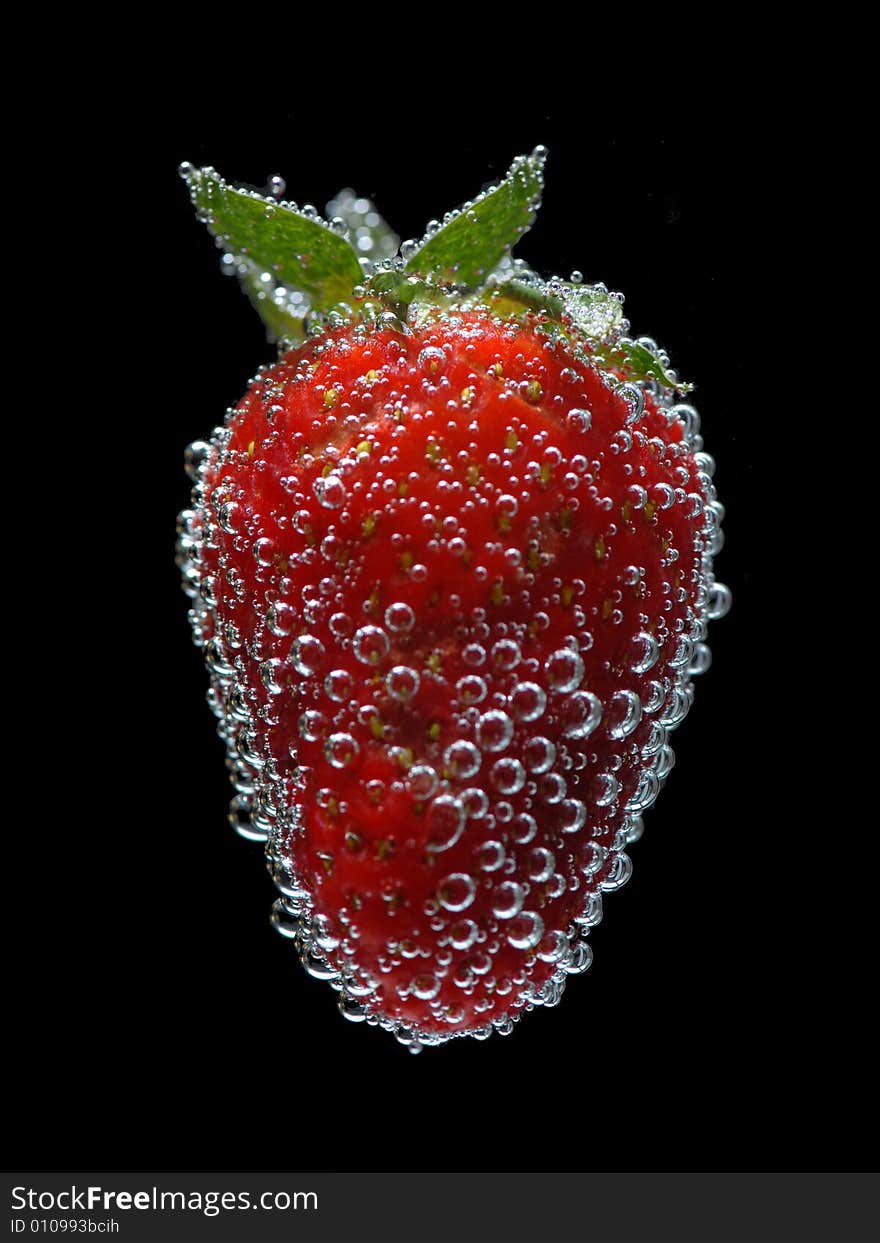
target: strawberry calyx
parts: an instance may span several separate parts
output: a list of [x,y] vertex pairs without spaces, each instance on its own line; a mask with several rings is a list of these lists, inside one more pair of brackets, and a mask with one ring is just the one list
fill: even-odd
[[[533,324],[555,340],[565,343],[578,357],[628,382],[655,381],[663,388],[687,394],[693,386],[681,381],[671,368],[668,356],[647,338],[636,340],[626,335],[622,295],[610,292],[604,284],[589,286],[553,278],[547,282],[521,265],[515,277],[493,277],[474,292],[446,282],[391,267],[384,268],[365,280],[359,310],[353,313],[350,306],[334,308],[337,316],[342,310],[374,323],[379,316],[391,314],[402,324],[420,328],[438,310],[452,313],[485,310],[497,319]],[[317,322],[315,332],[323,331],[328,321]]]
[[420,326],[438,311],[485,309],[499,319],[538,323],[543,331],[571,347],[586,361],[629,382],[653,381],[666,389],[688,392],[653,341],[628,337],[622,297],[601,284],[585,285],[579,274],[545,281],[511,253],[533,222],[540,204],[546,151],[539,146],[531,155],[516,157],[503,180],[429,226],[422,240],[400,242],[370,202],[345,189],[328,206],[329,219],[323,219],[312,205],[301,206],[225,182],[214,169],[180,165],[197,212],[224,251],[224,266],[238,277],[281,353],[330,327],[358,321]]

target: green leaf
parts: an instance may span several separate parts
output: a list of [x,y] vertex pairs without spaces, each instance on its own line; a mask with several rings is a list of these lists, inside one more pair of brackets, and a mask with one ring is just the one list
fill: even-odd
[[424,276],[432,275],[468,288],[480,286],[509,254],[511,250],[532,224],[539,205],[543,182],[544,149],[539,147],[531,156],[520,156],[513,163],[505,178],[496,186],[484,192],[457,212],[450,213],[443,224],[406,256],[406,271]]
[[271,335],[277,339],[302,340],[302,318],[308,310],[325,312],[349,297],[363,275],[355,252],[345,238],[334,233],[320,218],[300,211],[293,204],[281,203],[252,191],[228,185],[213,169],[182,165],[180,172],[186,181],[199,218],[205,222],[213,236],[233,260],[237,274]]
[[682,382],[667,369],[668,364],[656,353],[641,342],[622,336],[615,344],[597,349],[596,353],[608,364],[622,371],[626,379],[633,380],[657,379],[663,386],[685,393],[691,391],[692,385]]

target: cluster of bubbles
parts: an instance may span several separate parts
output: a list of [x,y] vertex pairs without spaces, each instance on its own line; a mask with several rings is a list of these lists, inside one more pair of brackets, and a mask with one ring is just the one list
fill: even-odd
[[347,188],[339,192],[327,205],[326,211],[328,219],[343,222],[344,233],[360,259],[376,264],[397,254],[401,242],[377,211],[371,201]]
[[[700,491],[678,496],[668,484],[631,485],[631,508],[689,505],[702,524],[700,584],[686,634],[636,632],[628,644],[629,670],[647,676],[665,651],[668,677],[656,681],[647,701],[625,688],[602,700],[583,684],[590,639],[586,615],[578,617],[577,633],[538,662],[524,658],[517,630],[475,619],[460,654],[463,670],[455,685],[461,735],[444,743],[437,759],[402,765],[402,784],[414,801],[427,805],[428,849],[441,858],[460,842],[469,822],[487,823],[489,809],[517,854],[514,868],[500,839],[482,836],[474,869],[441,871],[432,916],[448,938],[454,983],[470,997],[493,966],[485,934],[468,915],[479,884],[491,887],[492,935],[551,968],[539,988],[525,976],[509,982],[520,1011],[487,1018],[484,1026],[449,1033],[414,1029],[374,1004],[381,978],[354,966],[340,950],[340,932],[314,910],[313,896],[292,867],[290,845],[302,828],[297,796],[305,779],[293,747],[291,768],[283,768],[257,740],[262,726],[278,724],[271,705],[286,695],[291,671],[311,692],[295,726],[301,744],[321,744],[328,767],[343,773],[359,759],[358,729],[344,719],[358,700],[351,672],[330,659],[328,631],[401,710],[417,698],[433,671],[415,661],[395,658],[416,626],[415,612],[405,601],[391,600],[375,619],[361,624],[341,611],[326,617],[320,599],[275,600],[265,616],[268,635],[291,641],[287,659],[243,648],[233,623],[219,621],[216,577],[204,572],[207,551],[246,537],[238,502],[210,484],[229,451],[231,421],[188,450],[187,467],[195,485],[193,507],[181,515],[179,549],[195,642],[203,647],[211,679],[210,700],[227,753],[234,790],[229,817],[238,834],[266,844],[268,863],[279,892],[272,916],[277,929],[295,942],[307,972],[337,989],[344,1017],[386,1028],[413,1051],[461,1035],[508,1034],[521,1011],[558,1004],[567,978],[588,968],[592,955],[585,937],[602,916],[602,895],[623,885],[631,872],[626,847],[642,834],[642,814],[653,804],[674,762],[667,736],[684,719],[693,698],[692,678],[707,669],[706,624],[728,610],[730,593],[713,579],[712,559],[721,546],[720,507],[712,483],[714,464],[703,448],[697,411],[651,381],[626,386],[631,416],[618,435],[617,452],[628,453],[647,389],[684,432],[684,447],[698,468]],[[586,843],[580,870],[587,878],[577,916],[566,932],[546,928],[540,912],[528,907],[528,885],[565,885],[552,850],[536,840],[535,816],[512,801],[531,790],[563,833],[578,841],[588,817],[616,807],[621,783],[613,770],[596,772],[590,786],[593,808],[567,790],[567,775],[586,764],[589,739],[600,734],[624,745],[640,731],[640,776],[610,844]],[[349,497],[342,469],[315,477],[307,505],[298,501],[292,484],[291,526],[302,533],[310,529],[310,503],[332,514],[343,511]],[[441,988],[440,976],[403,944],[388,946],[391,965],[413,958],[407,994],[432,1006]],[[261,724],[253,718],[244,675],[248,660],[256,661],[267,699]],[[518,502],[513,493],[500,493],[494,503],[499,530],[515,516]],[[251,545],[256,566],[271,566],[276,550],[264,535]],[[459,527],[451,522],[442,537],[452,557],[468,551]],[[591,411],[575,406],[566,413],[569,424],[587,433]],[[243,598],[245,588],[231,565],[223,589]],[[327,534],[317,553],[332,562],[335,536]],[[427,348],[418,358],[424,370],[442,364]],[[414,583],[428,570],[417,562],[408,568]],[[318,805],[335,799],[329,786],[317,792]],[[528,741],[507,755],[515,736]]]

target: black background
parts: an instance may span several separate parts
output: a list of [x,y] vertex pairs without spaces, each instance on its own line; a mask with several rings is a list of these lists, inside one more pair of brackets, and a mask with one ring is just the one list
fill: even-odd
[[[848,817],[833,805],[844,776],[822,761],[815,730],[828,704],[821,684],[793,697],[811,615],[788,562],[798,469],[779,429],[801,401],[782,342],[795,116],[750,63],[746,94],[653,66],[563,96],[550,77],[534,90],[479,92],[454,105],[440,74],[393,91],[365,75],[350,95],[277,83],[252,90],[239,74],[234,93],[163,64],[134,90],[116,73],[89,93],[75,123],[40,132],[40,157],[55,169],[70,216],[91,240],[80,248],[70,223],[42,234],[42,271],[65,277],[63,297],[53,285],[34,329],[42,345],[19,435],[46,458],[21,525],[39,551],[36,579],[16,616],[20,664],[29,689],[17,730],[26,762],[10,812],[8,1158],[17,1168],[394,1170],[738,1170],[865,1169],[870,1163],[861,1117],[867,1041],[862,999],[868,983],[836,898],[842,874],[852,871]],[[624,292],[634,332],[655,335],[694,390],[727,519],[717,574],[733,588],[734,610],[709,633],[714,661],[674,742],[678,763],[633,852],[634,874],[591,937],[596,961],[554,1010],[536,1010],[506,1039],[459,1041],[412,1058],[385,1033],[342,1020],[327,985],[309,979],[267,921],[273,892],[257,846],[237,839],[225,823],[230,792],[173,559],[175,513],[188,502],[182,449],[215,426],[271,351],[249,303],[219,271],[216,252],[175,172],[180,160],[212,164],[229,179],[259,186],[281,173],[293,198],[321,206],[344,183],[371,197],[404,238],[467,197],[539,142],[550,148],[543,212],[518,251],[544,273],[579,270]],[[47,445],[38,415],[48,403],[57,420]]]

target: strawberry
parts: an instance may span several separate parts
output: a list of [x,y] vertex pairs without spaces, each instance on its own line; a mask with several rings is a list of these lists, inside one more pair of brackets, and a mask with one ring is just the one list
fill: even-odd
[[543,151],[517,160],[503,181],[402,248],[369,204],[346,191],[332,205],[329,225],[313,211],[229,186],[210,169],[183,168],[191,194],[281,348],[209,440],[190,447],[193,507],[181,516],[181,559],[196,643],[205,649],[212,699],[236,792],[230,819],[244,836],[264,841],[278,889],[273,921],[295,941],[307,970],[334,985],[345,1017],[383,1026],[414,1050],[459,1036],[509,1032],[523,1012],[558,1001],[567,977],[590,966],[589,930],[602,916],[602,895],[627,881],[631,843],[674,762],[667,737],[691,706],[691,677],[707,667],[706,625],[729,601],[711,575],[720,514],[694,408],[679,399],[684,387],[652,341],[628,337],[620,297],[580,279],[544,281],[509,254],[533,218],[542,184]]

